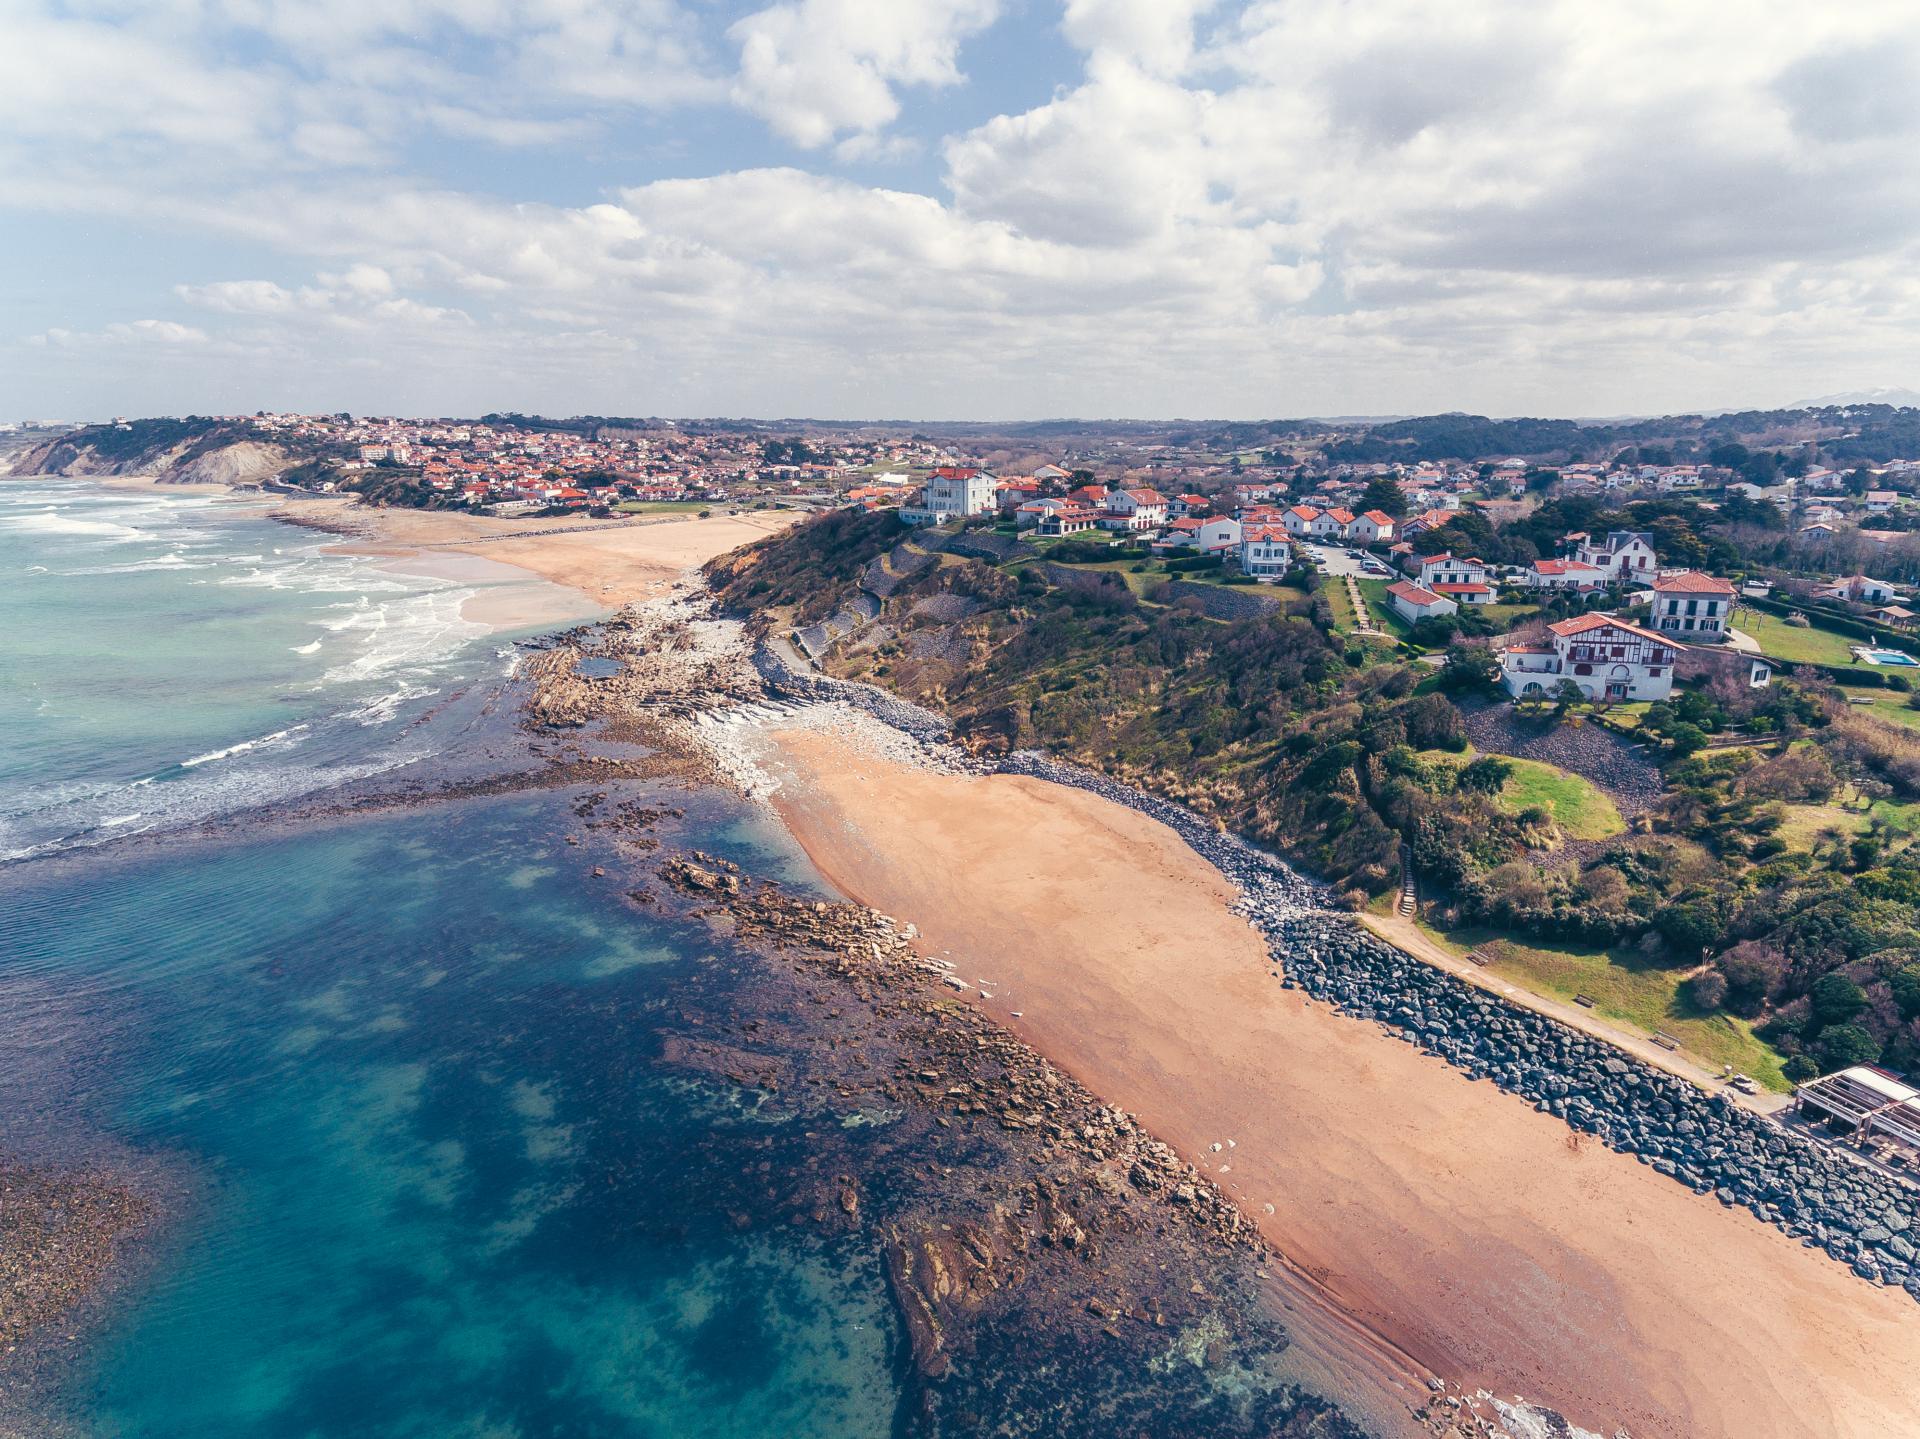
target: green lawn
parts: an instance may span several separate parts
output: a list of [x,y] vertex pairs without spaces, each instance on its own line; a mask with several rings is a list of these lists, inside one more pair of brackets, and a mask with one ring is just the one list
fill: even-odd
[[1477,607],[1475,612],[1503,630],[1508,630],[1525,620],[1533,618],[1540,613],[1539,605],[1521,603],[1509,604],[1496,603],[1491,605]]
[[1502,806],[1515,813],[1534,805],[1549,811],[1558,827],[1570,838],[1583,840],[1602,839],[1625,832],[1627,825],[1611,798],[1586,779],[1546,763],[1510,757],[1505,761],[1515,769],[1500,794]]
[[1335,629],[1342,633],[1349,633],[1357,627],[1357,620],[1345,581],[1337,577],[1329,577],[1323,580],[1321,592],[1326,597],[1331,610]]
[[1789,1093],[1792,1087],[1781,1073],[1782,1057],[1754,1035],[1748,1022],[1725,1014],[1701,1015],[1689,1008],[1678,992],[1684,971],[1651,964],[1631,949],[1608,951],[1584,946],[1515,941],[1490,930],[1465,929],[1432,936],[1460,952],[1475,948],[1494,957],[1489,969],[1528,990],[1567,1002],[1586,995],[1598,1016],[1649,1034],[1657,1030],[1672,1036],[1690,1054],[1715,1069],[1728,1064],[1774,1092]]
[[1829,630],[1815,627],[1801,628],[1787,624],[1784,619],[1750,609],[1741,609],[1736,612],[1735,627],[1753,638],[1767,655],[1791,663],[1805,663],[1865,669],[1873,668],[1861,665],[1853,658],[1850,646],[1859,642]]
[[1907,707],[1909,694],[1878,689],[1846,689],[1845,693],[1851,701],[1868,701],[1856,706],[1871,713],[1876,717],[1904,728],[1920,730],[1920,711]]
[[1397,638],[1404,639],[1411,628],[1409,622],[1392,609],[1386,591],[1394,581],[1377,579],[1362,579],[1357,581],[1359,590],[1373,617],[1376,627]]
[[714,503],[701,501],[630,501],[621,502],[616,508],[617,512],[631,514],[653,514],[694,513],[716,507]]

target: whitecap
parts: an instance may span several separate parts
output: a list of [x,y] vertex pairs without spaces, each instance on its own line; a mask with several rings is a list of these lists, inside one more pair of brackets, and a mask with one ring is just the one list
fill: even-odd
[[302,723],[292,727],[181,761],[180,768],[191,769],[284,741],[307,730],[309,725]]

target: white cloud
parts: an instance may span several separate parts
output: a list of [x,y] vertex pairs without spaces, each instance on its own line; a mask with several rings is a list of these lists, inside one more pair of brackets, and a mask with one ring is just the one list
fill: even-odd
[[1192,59],[1195,19],[1216,8],[1218,0],[1066,0],[1062,29],[1070,43],[1088,52],[1121,59],[1154,73],[1179,74]]
[[[961,46],[996,19],[995,1],[788,0],[736,22],[733,98],[809,154],[807,168],[688,168],[686,178],[638,183],[622,154],[599,162],[592,202],[566,205],[428,187],[382,158],[401,114],[483,144],[545,143],[641,91],[671,53],[699,56],[700,38],[664,0],[352,0],[308,67],[252,69],[216,95],[191,89],[220,71],[202,37],[212,14],[295,48],[314,12],[271,0],[122,0],[139,24],[109,25],[97,4],[85,34],[122,93],[80,96],[66,130],[43,102],[28,121],[58,157],[15,173],[14,200],[111,210],[281,257],[176,292],[211,332],[197,355],[245,345],[227,394],[173,406],[250,408],[249,385],[305,386],[316,403],[366,405],[365,395],[314,392],[365,384],[395,403],[698,412],[1244,414],[1455,408],[1601,413],[1788,398],[1875,383],[1912,383],[1920,287],[1920,173],[1905,94],[1917,57],[1908,6],[1869,0],[1821,11],[1761,0],[1742,13],[1626,0],[1600,15],[1576,0],[1491,0],[1440,9],[1412,0],[1261,0],[1238,8],[1194,0],[1064,0],[1058,12],[1016,11],[1003,23],[1055,24],[1084,57],[1083,73],[939,143],[934,194],[856,184],[836,164],[910,152],[923,91],[962,82]],[[566,104],[509,103],[524,62],[496,57],[491,86],[461,86],[474,54],[436,36],[574,47]],[[41,338],[109,374],[108,311]],[[360,69],[352,104],[318,109],[303,77]],[[153,164],[114,171],[99,158],[121,144]],[[173,164],[222,146],[236,165]],[[694,62],[685,94],[717,83]]]
[[63,328],[52,328],[39,335],[31,337],[29,342],[35,345],[68,348],[103,345],[116,346],[169,346],[205,344],[210,337],[202,330],[175,322],[150,318],[126,322],[114,322],[95,332],[77,332]]
[[911,86],[947,87],[961,82],[957,61],[960,42],[995,22],[1000,0],[786,0],[737,21],[727,33],[739,48],[739,66],[732,92],[737,103],[766,120],[780,136],[804,148],[819,149],[845,134],[868,136],[889,126],[901,111],[896,88]]

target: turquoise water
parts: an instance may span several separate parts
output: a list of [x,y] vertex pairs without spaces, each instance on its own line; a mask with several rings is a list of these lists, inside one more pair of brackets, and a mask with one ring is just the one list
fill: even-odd
[[[894,1220],[953,1230],[1039,1196],[1020,1176],[1055,1160],[901,1103],[883,1081],[919,1050],[827,975],[787,971],[654,896],[645,857],[590,822],[580,789],[467,796],[371,812],[331,801],[528,763],[500,699],[515,650],[460,618],[464,587],[396,574],[248,511],[164,493],[115,496],[77,481],[0,483],[0,1150],[16,1161],[111,1172],[158,1207],[113,1287],[23,1353],[0,1354],[0,1439],[884,1439],[993,1432],[1058,1436],[1353,1433],[1341,1427],[1301,1427],[1280,1365],[1285,1331],[1256,1301],[1251,1257],[1159,1246],[1161,1217],[1121,1213],[1092,1249],[1021,1250],[999,1301],[953,1337],[963,1352],[937,1383],[917,1377],[881,1263]],[[731,798],[622,780],[609,798],[650,809],[650,836],[825,894],[785,834]],[[1086,1300],[1126,1292],[1166,1318],[1115,1344]]]
[[44,1033],[114,1036],[71,1085],[59,1119],[182,1165],[195,1197],[171,1223],[158,1271],[108,1323],[62,1401],[94,1434],[131,1436],[888,1434],[893,1403],[884,1290],[871,1262],[820,1246],[739,1237],[662,1178],[715,1121],[650,1065],[646,1005],[684,976],[696,950],[579,882],[579,853],[556,839],[566,811],[550,799],[477,802],[292,835],[123,858],[0,882],[0,945],[11,981],[32,981],[32,998],[12,995],[13,1047]]
[[[0,1145],[25,1157],[132,1166],[167,1205],[135,1277],[103,1307],[40,1394],[31,1433],[174,1439],[214,1436],[885,1435],[894,1431],[893,1322],[874,1257],[799,1234],[745,1231],[713,1206],[707,1173],[733,1131],[765,1124],[658,1062],[657,1012],[730,951],[591,882],[568,793],[453,802],[375,817],[273,827],[236,818],[249,805],[303,796],[478,741],[511,652],[457,616],[462,589],[321,553],[319,538],[199,498],[107,494],[79,482],[0,484],[0,856]],[[676,794],[693,842],[805,880],[782,841],[724,801]]]
[[289,798],[423,757],[448,742],[414,723],[457,685],[504,673],[510,650],[459,613],[472,588],[398,573],[373,560],[326,555],[327,537],[268,520],[263,509],[201,494],[109,491],[81,480],[0,481],[0,751],[0,859],[173,827],[269,800]]

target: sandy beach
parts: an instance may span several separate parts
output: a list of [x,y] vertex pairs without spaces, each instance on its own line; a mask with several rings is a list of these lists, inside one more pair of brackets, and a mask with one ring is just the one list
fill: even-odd
[[299,498],[219,484],[164,484],[151,476],[87,476],[88,481],[108,488],[222,495],[236,503],[270,507],[274,516],[295,524],[341,534],[337,552],[385,558],[395,570],[472,585],[478,592],[462,606],[462,617],[495,630],[524,631],[576,623],[659,594],[689,568],[796,523],[802,513],[784,510],[627,520],[500,518],[453,512],[370,507],[349,496]]
[[821,871],[849,896],[919,924],[927,953],[955,962],[996,1018],[1215,1176],[1292,1266],[1279,1279],[1303,1361],[1380,1416],[1407,1402],[1422,1372],[1551,1407],[1593,1434],[1682,1439],[1846,1438],[1920,1433],[1920,1320],[1905,1294],[1877,1289],[1741,1211],[1728,1210],[1399,1040],[1279,986],[1256,933],[1230,912],[1228,885],[1162,825],[1092,795],[1019,777],[965,778],[905,766],[827,733],[800,729],[776,735],[776,807]]
[[[657,595],[687,569],[784,528],[801,518],[798,511],[782,510],[636,520],[497,518],[453,512],[367,507],[347,498],[291,502],[277,512],[285,519],[353,532],[339,547],[343,552],[392,556],[415,572],[456,555],[514,567],[585,597],[596,614]],[[532,604],[513,614],[513,628],[582,618],[583,612],[555,617]]]

